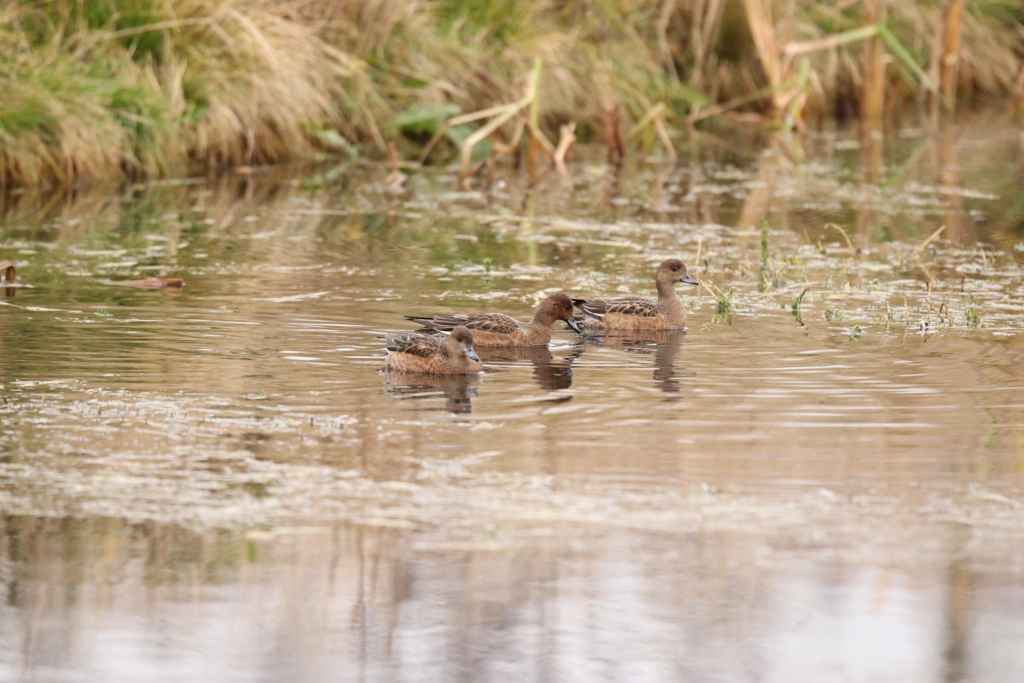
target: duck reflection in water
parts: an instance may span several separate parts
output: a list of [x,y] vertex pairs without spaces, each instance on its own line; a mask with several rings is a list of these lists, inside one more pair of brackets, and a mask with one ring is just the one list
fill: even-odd
[[[679,394],[681,390],[680,379],[684,374],[676,366],[676,361],[681,349],[682,342],[687,333],[683,330],[674,330],[652,331],[632,331],[615,334],[611,333],[603,335],[588,335],[586,339],[587,343],[620,350],[630,353],[653,354],[653,378],[657,386],[666,394]],[[692,373],[684,373],[688,376]]]
[[583,352],[584,346],[581,342],[572,346],[568,354],[556,357],[547,346],[514,348],[478,347],[482,362],[491,366],[504,363],[513,364],[528,362],[533,366],[533,378],[544,391],[552,391],[571,388],[573,374],[572,363]]
[[477,396],[477,386],[480,378],[476,375],[430,375],[389,370],[384,372],[385,378],[385,390],[390,394],[402,400],[420,400],[425,402],[417,405],[416,410],[438,410],[432,400],[440,396],[445,398],[445,410],[454,414],[468,414],[472,412],[472,399]]

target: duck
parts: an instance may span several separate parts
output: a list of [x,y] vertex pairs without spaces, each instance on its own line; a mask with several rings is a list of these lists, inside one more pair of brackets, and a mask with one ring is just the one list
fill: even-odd
[[431,331],[448,331],[461,326],[470,331],[476,347],[522,347],[545,346],[550,342],[554,323],[559,320],[565,321],[569,328],[582,335],[583,329],[574,317],[573,301],[567,294],[560,292],[547,296],[538,306],[531,322],[525,325],[509,315],[498,313],[444,314],[424,316],[406,315],[406,319],[414,322]]
[[386,353],[385,364],[387,369],[402,372],[438,375],[465,375],[479,373],[482,369],[482,364],[475,348],[472,334],[465,326],[456,326],[448,334],[427,334],[415,332],[399,333],[388,335],[385,342]]
[[583,312],[582,327],[592,331],[627,330],[670,330],[686,328],[686,311],[674,288],[676,282],[694,286],[699,284],[697,279],[689,275],[683,261],[674,258],[663,261],[655,272],[655,281],[658,294],[657,301],[637,296],[626,296],[607,299],[573,299],[573,304]]

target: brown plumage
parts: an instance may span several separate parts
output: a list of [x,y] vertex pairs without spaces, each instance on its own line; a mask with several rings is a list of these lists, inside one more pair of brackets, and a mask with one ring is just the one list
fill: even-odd
[[685,328],[686,312],[674,289],[674,284],[680,282],[691,285],[697,285],[698,281],[687,273],[686,265],[678,259],[669,259],[660,264],[654,277],[658,293],[657,301],[635,296],[629,296],[606,299],[574,299],[573,303],[585,314],[582,323],[585,328],[595,330],[665,330]]
[[397,371],[447,375],[477,373],[483,368],[475,350],[472,334],[465,327],[457,326],[448,335],[432,335],[413,332],[389,335],[385,344],[387,352],[385,363],[388,368]]
[[539,305],[531,322],[525,325],[510,316],[499,313],[446,314],[429,316],[403,316],[429,330],[446,331],[462,325],[471,332],[476,346],[483,347],[503,346],[507,347],[546,346],[551,338],[551,327],[559,320],[563,320],[576,332],[582,331],[573,317],[573,302],[564,292],[547,296]]

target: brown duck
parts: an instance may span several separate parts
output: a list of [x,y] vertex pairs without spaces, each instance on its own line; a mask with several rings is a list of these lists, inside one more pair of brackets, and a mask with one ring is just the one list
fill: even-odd
[[508,315],[496,313],[447,314],[428,316],[416,316],[408,315],[403,317],[419,324],[429,330],[446,331],[461,325],[471,332],[476,347],[511,347],[546,346],[551,339],[552,327],[558,320],[565,321],[570,328],[579,333],[583,331],[573,316],[573,302],[565,293],[557,293],[548,296],[540,303],[531,322],[526,325]]
[[412,332],[389,335],[386,339],[385,345],[387,352],[385,363],[388,369],[399,371],[440,375],[453,375],[478,373],[483,368],[475,349],[472,335],[465,327],[457,326],[450,334],[436,335]]
[[674,288],[675,283],[698,285],[698,281],[688,274],[685,264],[677,259],[668,259],[660,264],[654,277],[658,294],[657,301],[635,296],[627,296],[608,299],[573,299],[573,303],[585,314],[582,323],[585,328],[598,331],[619,330],[660,330],[685,329],[686,311]]

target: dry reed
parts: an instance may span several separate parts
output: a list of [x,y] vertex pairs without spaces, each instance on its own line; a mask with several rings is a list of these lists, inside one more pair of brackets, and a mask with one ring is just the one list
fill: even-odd
[[[370,0],[50,0],[40,3],[7,3],[0,12],[0,186],[74,183],[187,172],[314,156],[319,150],[353,153],[360,148],[382,157],[395,142],[402,157],[438,161],[458,156],[465,176],[488,157],[525,150],[549,168],[565,165],[554,143],[572,123],[572,139],[582,144],[605,138],[612,162],[621,163],[629,147],[661,148],[672,158],[680,130],[741,110],[770,115],[789,127],[845,109],[844,101],[862,103],[864,117],[875,122],[922,90],[940,90],[944,102],[1019,96],[1024,40],[1024,13],[1000,2],[896,3],[868,0],[835,5],[804,0],[781,4],[763,0],[636,3],[629,0],[512,3],[505,0]],[[942,39],[933,39],[934,26],[943,26]],[[539,78],[532,65],[545,65]]]

